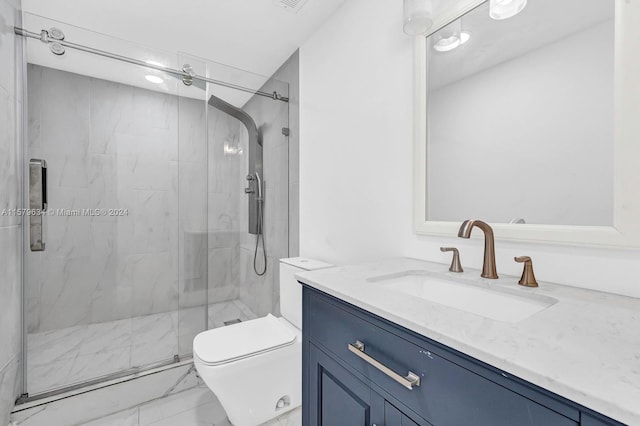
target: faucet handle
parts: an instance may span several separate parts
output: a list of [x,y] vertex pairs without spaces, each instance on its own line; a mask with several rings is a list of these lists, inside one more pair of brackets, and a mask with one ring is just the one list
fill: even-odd
[[519,263],[524,263],[524,269],[521,277],[518,284],[529,287],[538,287],[538,283],[534,275],[532,261],[529,256],[522,256],[518,257],[514,257],[514,260]]
[[439,249],[443,252],[453,252],[453,256],[449,271],[454,272],[460,273],[463,272],[463,269],[460,262],[459,250],[457,248],[453,247],[442,247]]

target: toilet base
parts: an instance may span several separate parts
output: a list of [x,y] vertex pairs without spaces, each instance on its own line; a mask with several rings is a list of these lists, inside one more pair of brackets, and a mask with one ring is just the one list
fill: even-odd
[[194,363],[203,381],[214,393],[225,410],[230,422],[235,426],[257,426],[267,421],[290,411],[301,405],[302,395],[302,348],[300,331],[288,323],[286,324],[296,330],[297,338],[291,345],[225,364],[213,366],[205,364],[194,353]]

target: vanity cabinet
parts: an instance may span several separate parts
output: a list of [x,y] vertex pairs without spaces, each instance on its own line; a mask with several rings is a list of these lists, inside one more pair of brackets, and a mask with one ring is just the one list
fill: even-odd
[[407,415],[387,401],[367,384],[359,379],[322,350],[312,344],[309,349],[309,361],[314,374],[310,376],[309,391],[309,398],[318,403],[311,406],[311,418],[318,419],[317,424],[327,426],[347,425],[352,426],[366,426],[373,425],[384,426],[407,426],[428,425],[423,421],[415,422]]
[[[412,425],[457,426],[471,425],[592,426],[616,425],[616,423],[560,397],[463,354],[326,294],[305,286],[303,292],[303,426],[342,426],[405,426]],[[416,377],[420,380],[418,386],[408,383]]]

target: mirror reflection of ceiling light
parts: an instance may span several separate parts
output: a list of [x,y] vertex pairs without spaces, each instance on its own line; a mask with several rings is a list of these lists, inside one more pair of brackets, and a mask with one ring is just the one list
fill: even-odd
[[148,81],[155,84],[159,84],[163,83],[164,80],[161,78],[157,76],[153,75],[146,75],[145,78]]
[[492,19],[499,20],[511,18],[519,13],[524,9],[527,4],[527,0],[490,0],[490,7],[489,14]]
[[467,42],[470,38],[470,33],[466,32],[459,33],[454,33],[446,37],[440,37],[433,45],[434,50],[441,52],[447,52],[455,49],[461,45]]
[[470,39],[470,35],[468,32],[462,31],[462,19],[457,20],[452,22],[433,35],[433,49],[439,52],[447,52],[455,49],[466,42]]

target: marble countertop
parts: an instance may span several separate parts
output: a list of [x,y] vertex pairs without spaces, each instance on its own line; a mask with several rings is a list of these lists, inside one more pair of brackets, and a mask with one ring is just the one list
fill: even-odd
[[[447,265],[405,258],[366,264],[338,267],[296,274],[298,280],[308,285],[496,367],[614,419],[630,425],[640,425],[640,299],[627,297],[544,282],[537,288],[527,288],[517,285],[518,277],[501,275],[499,280],[482,279],[478,270],[466,270],[461,274],[450,274]],[[548,296],[558,300],[555,304],[517,323],[501,322],[390,290],[370,282],[369,278],[414,270],[426,270],[511,289],[524,293]]]

